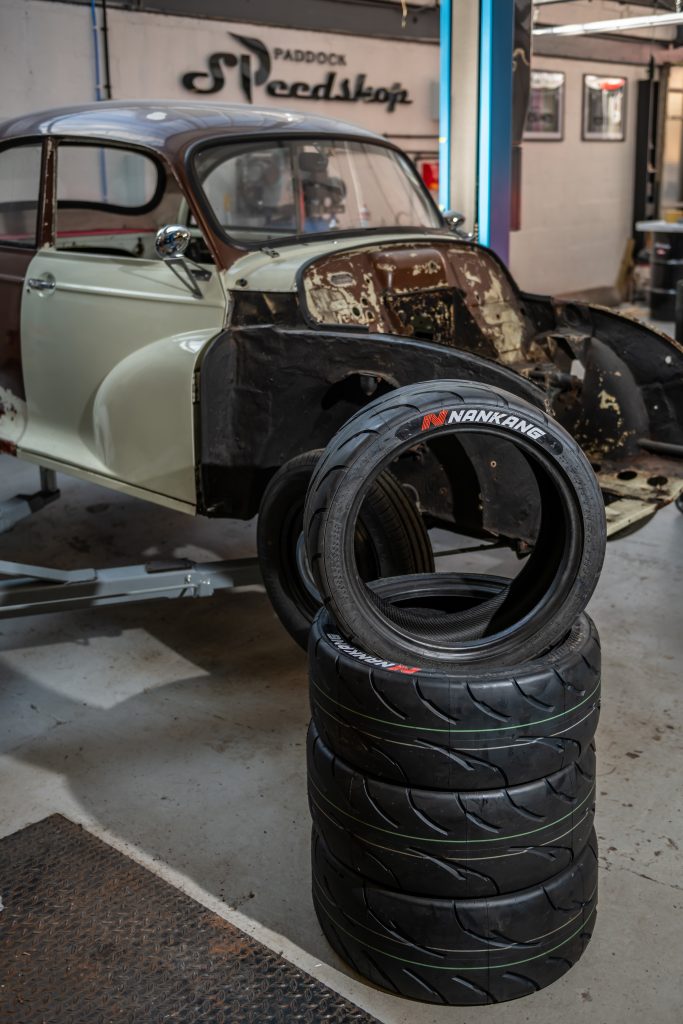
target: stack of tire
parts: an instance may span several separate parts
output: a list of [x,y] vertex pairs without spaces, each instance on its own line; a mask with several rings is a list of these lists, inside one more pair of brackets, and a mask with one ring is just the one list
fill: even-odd
[[[573,439],[551,418],[497,389],[443,380],[404,388],[373,403],[350,420],[325,450],[311,481],[304,515],[310,569],[324,603],[310,631],[309,655],[312,720],[308,736],[309,803],[313,819],[313,899],[322,930],[337,953],[360,974],[396,994],[433,1003],[463,1005],[494,1003],[533,993],[566,973],[582,954],[594,927],[597,899],[597,848],[594,828],[595,766],[594,738],[600,703],[600,648],[596,628],[584,610],[599,576],[605,545],[603,504],[593,471]],[[396,577],[365,585],[354,568],[353,536],[364,493],[397,455],[440,431],[443,437],[474,425],[512,439],[535,467],[543,504],[535,548],[515,581],[488,575],[433,573]]]

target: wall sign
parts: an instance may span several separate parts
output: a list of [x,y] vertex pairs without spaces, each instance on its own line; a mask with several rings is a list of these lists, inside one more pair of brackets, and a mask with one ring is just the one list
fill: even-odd
[[625,131],[626,78],[621,77],[601,76],[586,74],[583,78],[583,110],[582,139],[592,141],[625,141]]
[[[376,103],[386,107],[388,112],[393,112],[397,106],[413,103],[408,90],[398,82],[386,87],[367,84],[367,75],[363,73],[350,76],[338,69],[346,66],[346,55],[322,50],[318,51],[278,47],[274,48],[272,57],[269,49],[259,38],[228,32],[238,44],[237,52],[226,51],[213,53],[207,56],[207,70],[185,72],[181,78],[182,86],[189,91],[202,94],[212,94],[222,91],[226,81],[226,71],[237,75],[242,93],[249,103],[253,102],[254,87],[265,87],[265,91],[270,97],[347,102]],[[322,78],[315,81],[289,80],[270,76],[274,60],[309,65],[325,65],[336,68],[326,72]]]
[[565,76],[564,72],[540,71],[532,71],[530,94],[523,137],[525,141],[534,140],[559,141],[563,139]]

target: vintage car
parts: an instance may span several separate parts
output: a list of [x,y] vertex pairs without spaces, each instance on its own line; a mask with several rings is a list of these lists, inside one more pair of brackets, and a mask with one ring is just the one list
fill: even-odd
[[[420,380],[447,378],[490,383],[553,413],[581,444],[599,477],[612,535],[634,529],[683,490],[683,348],[671,338],[608,309],[522,293],[494,252],[458,235],[455,218],[441,215],[407,157],[383,137],[327,118],[243,106],[150,101],[101,103],[34,113],[0,124],[0,450],[52,471],[64,472],[193,515],[247,519],[268,511],[260,536],[264,574],[284,586],[279,612],[295,635],[285,602],[305,608],[311,598],[301,541],[301,505],[316,454],[355,410],[391,389]],[[533,485],[503,453],[498,463],[475,445],[457,452],[424,448],[394,467],[399,505],[407,498],[425,524],[507,543],[521,554],[533,541]],[[285,501],[263,503],[272,479],[295,459]]]

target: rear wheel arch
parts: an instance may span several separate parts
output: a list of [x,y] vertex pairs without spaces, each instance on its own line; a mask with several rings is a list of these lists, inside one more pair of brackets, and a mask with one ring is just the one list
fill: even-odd
[[[268,480],[280,466],[303,451],[324,447],[348,418],[370,401],[401,386],[423,380],[453,378],[492,384],[545,410],[545,394],[535,384],[509,368],[456,349],[408,338],[340,329],[312,330],[270,325],[230,328],[217,335],[201,354],[197,414],[197,456],[199,508],[203,514],[249,518],[255,514]],[[234,494],[226,500],[226,493],[235,491],[232,482],[247,476],[251,482],[248,495],[240,504]],[[296,387],[297,401],[291,400]]]

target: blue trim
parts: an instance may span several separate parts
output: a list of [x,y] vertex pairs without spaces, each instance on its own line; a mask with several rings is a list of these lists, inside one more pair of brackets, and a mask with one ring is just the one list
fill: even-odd
[[[95,0],[91,0],[90,10],[93,39],[95,80],[95,97],[98,102],[102,100],[101,75],[99,53],[98,26]],[[105,202],[107,200],[108,190],[106,163],[104,149],[100,147],[99,154],[99,167],[101,183],[102,197]]]
[[95,80],[95,97],[98,102],[102,100],[100,62],[99,55],[98,32],[97,18],[95,0],[91,0],[90,10],[91,14],[91,23],[93,39]]
[[478,150],[478,182],[477,205],[478,239],[481,244],[488,246],[490,242],[491,157],[492,109],[491,111],[492,65],[493,0],[481,0],[480,22],[479,85],[479,127]]
[[512,177],[512,106],[514,26],[515,8],[514,0],[480,0],[480,67],[479,90],[478,187],[477,210],[479,243],[492,247],[504,262],[508,263]]
[[439,205],[442,211],[450,209],[451,177],[451,101],[452,79],[451,73],[452,63],[452,0],[441,0],[440,11],[440,72],[439,95],[439,184],[438,195]]

